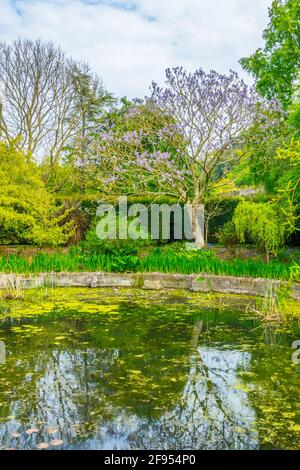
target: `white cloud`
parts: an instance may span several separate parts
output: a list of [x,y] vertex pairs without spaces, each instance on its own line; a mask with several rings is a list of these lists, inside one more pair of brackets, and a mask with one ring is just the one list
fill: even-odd
[[163,81],[165,67],[181,65],[191,70],[201,67],[226,73],[231,67],[245,76],[238,63],[239,58],[252,52],[262,44],[261,33],[267,22],[267,7],[271,5],[271,0],[33,0],[0,0],[0,39],[10,41],[19,37],[27,37],[33,39],[51,40],[75,58],[87,61],[95,71],[101,75],[107,88],[120,96],[125,95],[132,97],[145,95],[152,80]]

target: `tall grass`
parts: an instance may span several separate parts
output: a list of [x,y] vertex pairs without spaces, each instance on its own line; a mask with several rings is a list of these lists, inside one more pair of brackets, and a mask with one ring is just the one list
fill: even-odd
[[275,261],[268,263],[258,260],[249,259],[243,260],[239,259],[225,260],[219,259],[213,254],[204,252],[192,253],[177,253],[170,252],[163,254],[159,248],[144,259],[143,269],[145,271],[177,272],[186,274],[197,273],[209,273],[219,275],[254,277],[260,277],[276,279],[290,279],[291,264],[286,264]]
[[155,272],[192,274],[209,273],[219,275],[272,278],[290,280],[292,272],[296,281],[300,281],[300,265],[296,263],[285,263],[273,260],[269,263],[259,260],[249,259],[243,260],[239,259],[225,260],[219,259],[213,252],[195,251],[185,251],[165,250],[157,248],[143,258],[130,255],[110,255],[93,252],[89,253],[79,249],[73,249],[66,253],[57,253],[53,254],[41,253],[36,254],[31,260],[26,259],[17,255],[4,256],[0,257],[0,273],[21,273],[26,274],[44,272],[66,272],[89,271],[118,272]]

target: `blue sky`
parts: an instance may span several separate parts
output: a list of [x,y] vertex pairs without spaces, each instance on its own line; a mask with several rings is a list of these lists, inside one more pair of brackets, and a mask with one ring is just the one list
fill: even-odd
[[225,73],[231,68],[238,72],[251,84],[251,79],[242,71],[238,63],[239,58],[251,53],[262,44],[261,34],[268,21],[267,9],[271,4],[271,0],[0,0],[0,39],[10,41],[20,37],[35,39],[51,40],[76,59],[86,60],[102,78],[106,87],[118,96],[142,97],[147,93],[152,80],[163,82],[165,68],[180,65],[191,71],[201,67],[207,70],[213,69]]

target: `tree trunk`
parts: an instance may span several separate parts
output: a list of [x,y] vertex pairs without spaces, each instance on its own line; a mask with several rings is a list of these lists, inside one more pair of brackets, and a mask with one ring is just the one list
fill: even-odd
[[194,239],[194,248],[198,249],[202,249],[205,245],[204,236],[204,205],[196,203],[191,203],[193,204],[189,204],[190,224],[191,222],[192,231]]
[[205,223],[205,244],[206,246],[208,242],[209,230],[209,225],[208,221],[206,222]]

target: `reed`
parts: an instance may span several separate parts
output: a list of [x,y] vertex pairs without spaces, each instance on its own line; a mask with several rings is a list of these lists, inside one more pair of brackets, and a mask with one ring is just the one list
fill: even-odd
[[4,256],[0,257],[0,273],[20,273],[24,274],[44,272],[62,272],[93,271],[116,272],[157,272],[190,274],[207,273],[218,275],[226,275],[242,277],[260,277],[264,278],[300,281],[300,265],[296,263],[285,263],[274,260],[268,263],[255,259],[239,259],[223,260],[218,258],[213,252],[205,251],[177,251],[170,249],[155,248],[146,257],[140,257],[129,255],[111,254],[109,255],[79,250],[71,250],[66,253],[57,252],[53,254],[43,253],[38,253],[30,260],[17,255]]

